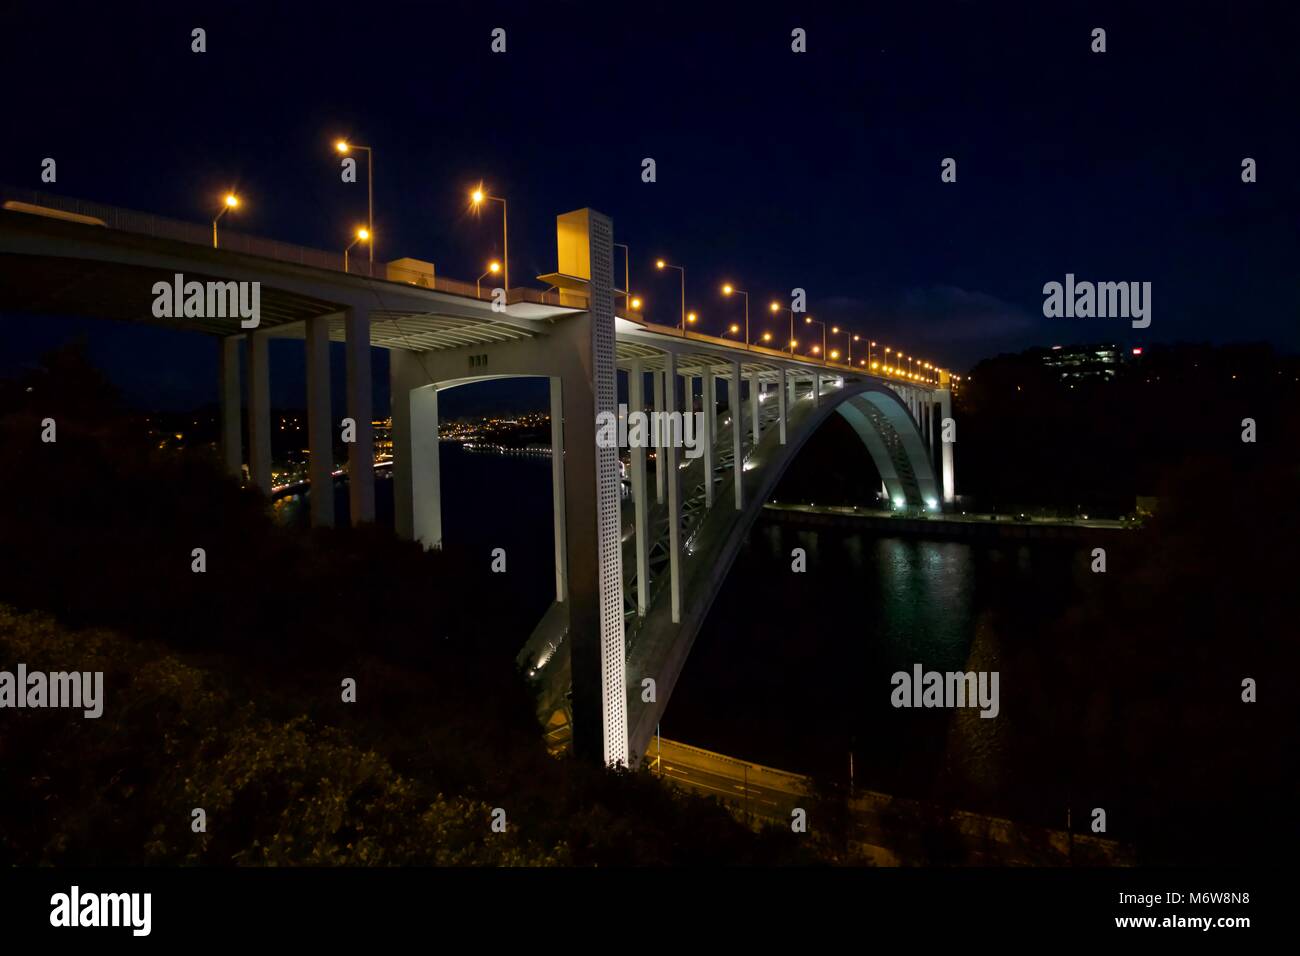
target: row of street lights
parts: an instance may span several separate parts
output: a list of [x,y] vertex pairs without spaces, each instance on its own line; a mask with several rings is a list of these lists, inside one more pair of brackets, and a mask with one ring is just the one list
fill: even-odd
[[[939,368],[914,356],[907,356],[888,347],[884,348],[886,356],[897,356],[898,365],[876,361],[872,350],[878,346],[875,341],[867,340],[867,357],[855,363],[859,367],[915,381],[937,382]],[[687,312],[685,302],[685,269],[662,258],[655,261],[655,266],[658,271],[678,270],[680,285],[680,309],[679,330],[684,336],[689,327],[697,322],[698,317],[695,312]],[[630,250],[626,244],[614,243],[624,251],[624,287],[625,301],[631,311],[641,311],[644,301],[630,291]],[[840,350],[828,348],[826,323],[805,315],[805,324],[821,326],[822,344],[811,348],[811,354],[825,356],[828,361],[839,361]],[[725,282],[720,289],[724,296],[736,295],[744,298],[744,342],[747,349],[751,344],[749,321],[749,293]],[[854,367],[853,342],[863,342],[862,336],[833,325],[828,334],[845,336],[847,364]],[[786,312],[790,318],[789,354],[794,357],[798,342],[795,333],[795,312],[775,301],[770,304],[771,313]],[[741,325],[732,323],[722,335],[740,335]],[[774,334],[766,331],[761,334],[762,343],[771,343]],[[904,361],[909,362],[906,369],[900,363]]]
[[[857,363],[860,367],[911,380],[937,381],[939,368],[886,346],[883,362],[874,360],[872,352],[878,343],[868,340],[868,356]],[[373,204],[373,148],[341,139],[335,142],[336,151],[344,155],[356,149],[367,153],[368,212],[366,227],[357,227],[354,240],[344,249],[344,271],[348,270],[349,252],[359,242],[366,242],[372,267],[374,258]],[[503,253],[502,262],[490,261],[487,269],[476,281],[476,296],[481,296],[481,281],[489,275],[503,274],[504,286],[509,289],[508,206],[504,198],[489,194],[480,183],[468,196],[475,210],[490,202],[499,202],[502,208]],[[658,271],[676,270],[680,275],[680,311],[679,330],[684,336],[689,326],[698,322],[697,313],[686,311],[685,268],[661,258],[654,263]],[[630,311],[642,311],[643,299],[632,294],[630,287],[630,250],[627,244],[613,243],[624,251],[624,289],[625,301]],[[744,342],[747,349],[751,344],[749,318],[749,293],[727,282],[720,287],[724,296],[738,295],[744,298]],[[839,350],[828,349],[826,324],[805,315],[805,324],[821,326],[822,346],[813,345],[810,352],[830,360],[839,360]],[[213,247],[218,247],[218,221],[228,211],[241,205],[233,191],[227,195],[213,222]],[[794,311],[774,301],[770,306],[771,313],[787,312],[790,317],[789,353],[794,357],[797,346]],[[832,325],[830,335],[845,335],[848,365],[853,366],[852,343],[862,341],[861,336]],[[727,331],[738,336],[742,328],[732,323]],[[772,332],[763,332],[761,338],[764,343],[772,342]]]

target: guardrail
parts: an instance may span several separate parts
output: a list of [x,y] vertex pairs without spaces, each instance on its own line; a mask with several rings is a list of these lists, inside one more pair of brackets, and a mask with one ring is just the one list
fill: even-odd
[[[255,256],[358,276],[398,282],[483,301],[492,301],[494,289],[401,266],[372,262],[360,255],[345,258],[342,252],[332,252],[254,236],[227,229],[220,229],[219,250]],[[122,232],[212,247],[212,224],[204,225],[39,191],[0,184],[0,205],[10,209],[15,202],[32,208],[16,210],[40,216],[43,210],[67,213],[84,223],[91,223]],[[577,292],[513,288],[506,293],[506,304],[523,302],[579,309],[587,309],[587,296]]]

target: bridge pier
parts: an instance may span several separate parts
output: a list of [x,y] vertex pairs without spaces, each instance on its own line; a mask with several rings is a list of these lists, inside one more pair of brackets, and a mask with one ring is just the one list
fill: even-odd
[[[667,371],[652,372],[653,406],[652,411],[660,412],[664,411],[664,382],[667,375]],[[665,473],[663,449],[659,447],[656,451],[656,499],[658,504],[663,504],[665,492]]]
[[[646,459],[645,446],[643,442],[630,447],[631,483],[635,514],[634,545],[636,552],[636,587],[638,616],[645,617],[649,606],[649,591],[650,583],[648,561],[646,482]],[[631,362],[628,383],[629,406],[632,412],[643,412],[645,407],[645,387],[643,366],[640,358]],[[561,457],[553,452],[553,462],[558,462]],[[562,557],[557,544],[557,564]]]
[[311,487],[310,514],[312,527],[333,527],[334,521],[332,415],[331,408],[329,314],[307,318],[305,325],[306,377],[309,460],[309,475]]
[[[672,623],[680,623],[682,590],[681,573],[681,480],[678,465],[676,436],[668,435],[667,447],[659,449],[663,458],[668,497],[669,527],[669,553]],[[670,421],[672,415],[677,409],[677,355],[670,350],[665,353],[666,410]]]
[[[567,600],[568,594],[564,458],[564,427],[562,379],[558,376],[550,376],[549,381],[553,507],[553,531],[556,601],[561,603]],[[645,476],[643,447],[639,451],[641,458],[641,484],[643,489]],[[644,504],[642,499],[639,506],[644,510]],[[638,450],[633,450],[634,457]]]
[[951,393],[950,389],[941,389],[939,393],[941,437],[942,476],[942,487],[943,499],[946,504],[951,504],[955,502],[955,470],[953,452],[953,443],[944,439],[942,432],[943,421],[952,418]]
[[240,349],[241,335],[224,336],[218,340],[219,353],[218,357],[221,443],[222,460],[226,472],[238,478],[242,477],[243,465],[241,406]]
[[258,329],[251,332],[248,339],[248,405],[249,427],[249,469],[251,483],[269,495],[272,485],[271,442],[271,427],[269,409],[269,383],[268,338],[266,331]]
[[703,443],[703,466],[705,477],[705,506],[711,508],[714,502],[714,446],[716,427],[716,381],[712,365],[707,365],[704,372],[703,383],[702,407],[703,433],[700,439]]
[[759,400],[760,390],[757,375],[752,375],[749,380],[750,415],[752,435],[752,446],[757,448],[760,438],[760,404]]
[[779,441],[781,445],[785,445],[787,440],[787,416],[788,412],[787,389],[787,375],[785,367],[781,366],[779,370],[779,378],[777,384]]
[[432,384],[416,353],[393,348],[390,352],[390,386],[391,396],[395,530],[400,537],[420,542],[426,549],[442,547],[440,489],[439,420],[436,385]]
[[742,454],[743,404],[741,400],[741,370],[740,361],[731,361],[729,388],[729,403],[731,407],[733,450],[733,469],[735,510],[743,510],[743,459]]
[[351,524],[355,526],[374,521],[375,513],[374,488],[374,459],[371,352],[370,341],[370,316],[368,311],[353,307],[344,311],[347,364],[346,384],[347,394],[347,414],[355,423],[354,441],[348,446]]

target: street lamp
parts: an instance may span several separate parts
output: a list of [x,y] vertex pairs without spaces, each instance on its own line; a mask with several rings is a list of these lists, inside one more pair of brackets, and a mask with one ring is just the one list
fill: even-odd
[[793,357],[796,342],[794,328],[794,315],[793,310],[784,308],[777,302],[773,301],[770,305],[770,309],[773,313],[777,313],[781,311],[786,311],[790,317],[790,342],[789,351]]
[[630,307],[632,311],[640,311],[643,303],[641,298],[633,296],[630,301]]
[[688,324],[696,324],[698,317],[696,312],[692,311],[687,313],[686,320]]
[[501,264],[493,259],[488,265],[487,271],[478,277],[476,281],[476,298],[481,298],[481,279],[489,275],[495,275],[501,271]]
[[[367,229],[373,234],[373,151],[370,147],[348,142],[347,140],[341,139],[335,143],[336,150],[341,154],[345,155],[352,150],[361,150],[366,152],[367,156],[368,216],[367,221]],[[372,265],[371,271],[373,274],[374,244],[369,242],[369,260]]]
[[744,325],[745,343],[747,350],[749,347],[749,330],[748,293],[742,290],[737,289],[729,283],[725,283],[722,288],[723,295],[731,296],[733,293],[744,297]]
[[350,249],[359,242],[369,242],[371,235],[370,231],[364,227],[359,227],[356,231],[353,241],[345,248],[344,255],[344,259],[345,273],[349,271],[349,257]]
[[680,272],[681,292],[681,307],[680,328],[683,335],[685,335],[686,329],[685,291],[684,274],[684,268],[679,266],[673,265],[667,262],[663,259],[658,259],[655,264],[656,268],[661,271],[668,269],[674,269]]
[[486,194],[481,185],[472,191],[470,197],[474,206],[479,207],[486,201],[501,203],[503,211],[503,275],[504,283],[508,296],[509,282],[508,236],[508,212],[506,199]]
[[826,328],[825,323],[815,320],[810,316],[805,316],[805,324],[816,324],[822,327],[822,345],[819,351],[814,346],[814,354],[825,354],[826,348]]
[[611,244],[616,248],[620,248],[624,251],[625,265],[625,282],[624,286],[625,304],[630,307],[631,292],[630,294],[630,250],[628,244],[618,243]]
[[833,326],[831,332],[837,335],[842,334],[846,337],[847,346],[848,364],[852,366],[852,341],[860,337],[851,335],[847,330],[842,330],[837,326]]
[[232,192],[225,196],[222,206],[213,220],[213,247],[218,249],[218,241],[217,222],[229,209],[233,209],[239,207],[240,201]]

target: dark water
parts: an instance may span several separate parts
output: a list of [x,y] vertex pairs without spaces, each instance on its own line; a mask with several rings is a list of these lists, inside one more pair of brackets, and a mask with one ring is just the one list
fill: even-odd
[[[978,710],[896,709],[890,705],[891,675],[919,663],[927,670],[997,670],[1043,634],[1070,600],[1078,550],[1051,542],[1005,545],[900,538],[822,528],[812,531],[762,520],[749,537],[698,637],[661,727],[664,736],[781,768],[847,779],[852,749],[856,785],[892,793],[944,797],[968,808],[1032,819],[1043,817],[1043,808],[1058,805],[1055,781],[1030,763],[1021,744],[1034,736],[1033,722],[1017,709],[1015,681],[1000,680],[998,719],[980,719]],[[468,452],[445,442],[442,447],[444,539],[488,552],[496,546],[508,549],[512,598],[541,616],[554,594],[550,459]],[[276,503],[282,520],[306,527],[309,499],[299,495]],[[377,521],[390,527],[393,521],[392,482],[384,478],[376,483]],[[337,523],[347,523],[347,485],[335,486]],[[790,551],[799,546],[808,552],[807,572],[792,573]],[[522,647],[527,634],[499,636]]]
[[[1017,707],[1016,679],[1000,673],[998,718],[980,718],[978,709],[893,708],[891,675],[920,663],[926,671],[994,671],[1010,667],[1018,650],[1045,638],[1045,631],[1069,603],[1079,560],[1077,549],[1048,542],[1002,545],[889,537],[840,529],[805,530],[765,521],[753,531],[715,603],[693,649],[661,728],[665,736],[783,768],[848,780],[851,750],[856,785],[890,793],[941,798],[969,808],[1035,819],[1057,805],[1057,783],[1046,770],[1033,765],[1028,745],[1036,737],[1032,719]],[[793,573],[790,554],[798,546],[808,552],[807,572]]]

